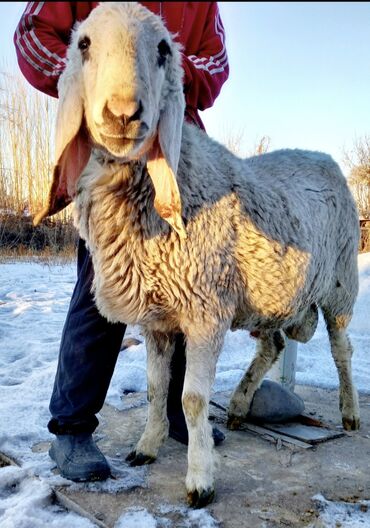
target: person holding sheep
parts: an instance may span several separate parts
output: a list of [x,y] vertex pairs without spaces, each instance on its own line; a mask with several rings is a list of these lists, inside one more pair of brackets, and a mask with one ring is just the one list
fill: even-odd
[[[90,256],[84,242],[80,240],[78,248],[77,281],[72,297],[61,340],[59,360],[50,406],[52,417],[48,425],[49,431],[57,436],[49,453],[54,458],[61,473],[64,477],[77,481],[104,479],[110,475],[109,464],[92,439],[92,434],[98,424],[97,414],[103,405],[126,328],[125,324],[111,324],[99,314],[90,291],[94,273]],[[183,48],[184,90],[186,101],[186,119],[204,128],[198,112],[212,106],[228,76],[229,70],[225,41],[225,33],[216,2],[141,2],[145,7],[162,17],[171,33],[177,34]],[[14,40],[20,70],[33,87],[53,97],[58,97],[58,79],[66,64],[66,52],[71,31],[76,22],[84,20],[99,2],[29,2],[15,31]],[[179,335],[177,341],[171,370],[172,374],[168,401],[169,435],[187,445],[188,438],[186,424],[181,403],[181,398],[185,369],[185,348],[183,336]],[[86,164],[89,152],[85,144],[86,140],[82,132],[76,145],[76,162],[61,175],[54,212],[61,210],[72,201],[76,176],[82,171],[78,168]],[[224,439],[223,433],[214,427],[213,434],[215,445]]]

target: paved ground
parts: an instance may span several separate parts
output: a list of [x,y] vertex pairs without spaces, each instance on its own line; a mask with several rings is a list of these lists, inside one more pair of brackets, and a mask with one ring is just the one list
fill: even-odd
[[[370,498],[370,396],[361,395],[360,400],[362,423],[360,432],[347,434],[343,437],[320,444],[310,449],[269,441],[253,433],[245,431],[231,432],[226,430],[223,413],[214,408],[214,420],[227,436],[223,445],[217,448],[219,464],[216,481],[216,498],[214,503],[206,508],[221,528],[272,528],[278,526],[318,528],[322,526],[312,498],[317,493],[323,494],[327,499],[351,502]],[[144,468],[136,468],[137,480],[132,481],[133,468],[128,471],[128,488],[117,493],[95,492],[65,488],[59,488],[59,499],[73,507],[82,508],[103,527],[113,528],[117,519],[130,507],[140,507],[161,518],[158,527],[180,528],[189,526],[203,528],[205,521],[189,521],[188,513],[184,507],[186,494],[184,484],[186,469],[186,447],[170,439],[161,450],[158,460],[153,464]],[[131,409],[120,411],[105,405],[102,414],[102,422],[98,431],[99,445],[103,452],[120,463],[123,471],[126,466],[125,457],[135,444],[143,430],[146,414],[145,394],[126,395],[127,406],[134,405]],[[295,391],[304,399],[307,413],[340,430],[341,419],[338,409],[338,392],[308,387],[298,386]],[[217,394],[214,399],[220,402],[225,401],[225,394]]]

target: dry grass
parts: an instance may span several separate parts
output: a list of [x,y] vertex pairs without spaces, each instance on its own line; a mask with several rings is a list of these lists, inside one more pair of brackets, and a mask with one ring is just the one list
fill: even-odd
[[0,244],[0,257],[27,255],[43,255],[47,258],[51,255],[74,254],[76,235],[72,222],[70,209],[68,208],[37,228],[32,227],[31,216],[45,205],[52,173],[54,147],[53,143],[54,129],[54,122],[56,114],[56,101],[32,88],[28,84],[20,74],[0,73]]
[[5,260],[37,256],[42,259],[48,261],[54,257],[60,260],[72,259],[74,257],[77,243],[77,234],[72,224],[63,222],[61,220],[51,221],[47,220],[35,228],[32,224],[32,220],[30,216],[25,216],[10,214],[2,214],[0,217],[0,262]]

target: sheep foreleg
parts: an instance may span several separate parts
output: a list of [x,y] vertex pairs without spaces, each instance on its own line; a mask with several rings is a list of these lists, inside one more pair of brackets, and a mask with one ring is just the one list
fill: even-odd
[[210,394],[215,375],[216,364],[223,342],[225,332],[217,331],[208,341],[204,338],[196,338],[192,336],[187,336],[187,365],[182,399],[184,412],[186,419],[189,437],[188,452],[188,469],[186,479],[186,484],[189,505],[196,508],[200,508],[211,502],[214,496],[214,460],[212,431],[208,419],[208,413]]
[[167,399],[170,376],[170,364],[175,345],[175,337],[157,332],[152,332],[146,331],[145,335],[146,339],[147,355],[147,376],[148,414],[145,429],[134,451],[129,454],[126,460],[133,466],[141,465],[151,463],[156,459],[159,449],[168,436]]

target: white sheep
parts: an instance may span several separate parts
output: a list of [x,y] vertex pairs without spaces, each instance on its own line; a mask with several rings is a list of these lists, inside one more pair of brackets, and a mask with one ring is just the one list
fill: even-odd
[[75,203],[76,225],[92,255],[95,273],[93,289],[98,310],[110,321],[141,325],[146,338],[148,358],[148,417],[145,430],[129,459],[133,466],[153,461],[168,433],[166,402],[176,332],[186,335],[187,362],[182,401],[189,433],[187,482],[188,504],[199,508],[212,500],[214,493],[214,469],[213,442],[208,417],[208,406],[218,358],[228,329],[243,328],[258,335],[256,356],[231,398],[228,425],[235,428],[247,415],[254,392],[284,346],[284,332],[306,341],[315,330],[316,304],[323,312],[340,381],[340,404],[345,429],[359,428],[359,405],[351,374],[351,344],[346,334],[358,288],[357,255],[359,229],[356,208],[344,178],[335,162],[326,154],[296,150],[283,150],[242,160],[194,126],[184,122],[184,103],[180,49],[159,18],[137,3],[102,3],[74,30],[65,71],[60,78],[57,126],[57,162],[48,206],[35,219],[36,223],[56,209],[54,190],[84,118],[94,147],[88,164],[78,180]]

